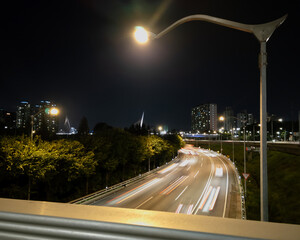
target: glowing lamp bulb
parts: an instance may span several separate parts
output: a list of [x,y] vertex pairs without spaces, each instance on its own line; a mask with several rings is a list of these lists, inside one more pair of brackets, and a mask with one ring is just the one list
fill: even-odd
[[59,112],[60,111],[56,108],[51,108],[50,113],[52,115],[57,115]]
[[135,29],[134,36],[137,42],[141,44],[144,44],[148,42],[149,36],[148,38],[148,33],[144,28],[140,26],[136,26]]

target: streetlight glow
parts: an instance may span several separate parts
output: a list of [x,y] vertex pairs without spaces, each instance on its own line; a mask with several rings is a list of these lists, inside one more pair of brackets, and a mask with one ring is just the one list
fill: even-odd
[[144,28],[140,26],[136,26],[135,29],[134,36],[137,42],[141,44],[144,44],[148,42],[149,38],[148,33]]
[[219,119],[219,121],[224,121],[226,119],[222,116],[220,116]]
[[50,109],[50,114],[53,115],[58,115],[59,114],[59,110],[58,109],[53,107],[53,108]]
[[[155,34],[151,33],[151,38],[158,39],[178,26],[189,21],[205,21],[226,27],[250,33],[254,35],[260,43],[260,56],[259,60],[260,74],[260,145],[260,197],[261,221],[268,221],[268,188],[267,157],[267,119],[266,76],[267,56],[266,43],[277,28],[284,22],[287,17],[287,14],[280,18],[268,23],[252,25],[250,24],[245,24],[224,19],[201,14],[197,14],[195,15],[191,15],[180,19],[159,33]],[[135,37],[140,43],[144,43],[148,41],[149,34],[146,30],[140,27],[136,27]],[[245,125],[244,127],[244,137],[245,135]],[[222,152],[222,144],[221,146],[221,154]],[[224,119],[219,121],[224,121]]]

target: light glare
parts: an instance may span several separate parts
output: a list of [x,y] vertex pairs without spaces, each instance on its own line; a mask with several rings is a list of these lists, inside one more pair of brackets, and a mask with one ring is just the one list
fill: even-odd
[[136,26],[135,29],[134,36],[137,42],[141,44],[144,44],[148,42],[149,36],[148,38],[148,33],[144,28],[140,26]]
[[50,113],[52,115],[58,115],[59,111],[57,108],[51,108]]

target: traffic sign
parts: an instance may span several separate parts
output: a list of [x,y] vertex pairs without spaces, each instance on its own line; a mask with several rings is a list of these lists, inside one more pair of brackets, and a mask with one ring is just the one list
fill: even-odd
[[244,177],[246,181],[250,175],[249,173],[244,173],[242,174]]

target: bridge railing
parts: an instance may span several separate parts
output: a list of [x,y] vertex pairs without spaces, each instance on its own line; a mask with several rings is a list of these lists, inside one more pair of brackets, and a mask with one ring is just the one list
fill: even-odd
[[300,233],[300,226],[298,225],[263,222],[193,215],[170,213],[165,212],[94,206],[47,202],[7,199],[0,198],[0,239],[37,239],[41,240],[48,239],[170,239],[241,239],[299,239]]
[[127,180],[106,188],[87,195],[71,201],[68,203],[75,204],[90,204],[108,195],[125,187],[138,182],[146,178],[147,177],[152,175],[159,171],[163,168],[177,161],[179,159],[176,157],[171,161],[160,167],[154,169],[150,171],[143,174],[141,174],[133,178]]

